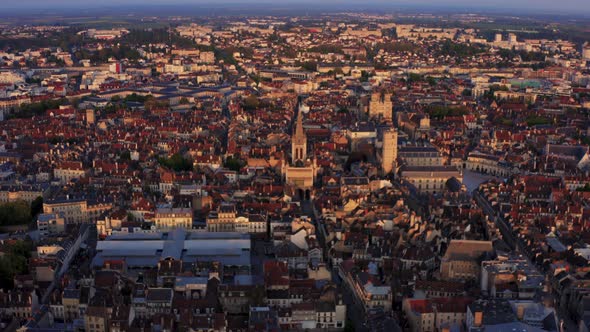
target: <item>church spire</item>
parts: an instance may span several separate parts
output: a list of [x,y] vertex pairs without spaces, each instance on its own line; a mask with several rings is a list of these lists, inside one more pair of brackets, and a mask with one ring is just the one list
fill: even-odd
[[307,150],[307,138],[303,128],[302,120],[303,116],[302,112],[299,112],[296,122],[296,126],[294,135],[292,137],[292,162],[295,163],[298,161],[305,162],[306,158]]
[[295,138],[298,138],[306,136],[303,129],[302,118],[303,117],[301,112],[299,112],[299,114],[297,118],[296,125]]

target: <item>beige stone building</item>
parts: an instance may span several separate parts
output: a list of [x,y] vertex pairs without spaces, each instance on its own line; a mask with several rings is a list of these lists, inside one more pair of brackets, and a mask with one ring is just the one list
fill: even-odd
[[112,203],[108,202],[100,202],[90,203],[84,199],[67,199],[63,200],[53,200],[43,203],[43,213],[47,214],[58,213],[62,215],[66,224],[78,224],[88,222],[96,222],[101,215],[112,208]]
[[285,176],[286,183],[292,186],[297,196],[302,199],[311,199],[311,193],[317,171],[317,167],[314,160],[307,160],[307,137],[303,128],[302,121],[302,115],[300,114],[297,119],[295,132],[292,137],[291,160],[292,161],[290,166],[286,165],[283,169],[283,173]]
[[41,236],[47,236],[51,234],[62,234],[65,230],[65,220],[63,216],[58,213],[53,214],[42,214],[38,215],[37,220],[37,228]]
[[435,147],[431,146],[403,146],[398,151],[398,155],[400,162],[407,166],[439,166],[443,165],[443,158]]
[[401,175],[402,179],[410,183],[421,193],[434,194],[444,192],[446,188],[447,181],[452,178],[456,178],[460,183],[462,180],[462,173],[454,166],[410,166],[402,168]]
[[472,171],[496,176],[507,177],[511,174],[511,169],[501,162],[500,157],[493,155],[483,153],[476,151],[469,153],[466,165],[466,168]]
[[64,162],[54,169],[54,177],[59,180],[61,184],[66,184],[75,179],[80,179],[86,175],[86,171],[83,167],[82,162]]
[[450,327],[459,327],[464,324],[466,317],[467,306],[471,303],[471,299],[460,297],[458,298],[444,298],[422,299],[413,299],[409,298],[404,300],[402,305],[402,309],[405,313],[412,332],[425,332],[446,331],[450,331]]
[[64,320],[67,322],[71,322],[76,319],[80,318],[80,305],[81,289],[64,289],[62,296],[62,302],[64,309]]
[[49,190],[49,188],[44,189],[38,186],[3,186],[0,190],[0,203],[4,203],[20,201],[24,201],[30,204],[32,202],[39,197],[44,197]]
[[162,229],[173,229],[178,228],[191,229],[193,222],[193,216],[192,209],[188,208],[161,208],[156,210],[154,221],[157,228]]
[[85,314],[84,318],[85,332],[107,332],[109,324],[109,318],[112,312],[112,308],[99,306],[89,306]]
[[338,273],[344,282],[344,284],[351,292],[354,298],[355,302],[361,304],[362,308],[366,312],[372,309],[380,308],[387,312],[392,309],[392,301],[393,297],[391,288],[388,284],[383,284],[374,277],[365,272],[354,273],[352,270],[353,265],[351,261],[345,261],[338,266]]
[[491,241],[459,240],[451,240],[446,252],[441,262],[441,278],[445,280],[454,280],[477,279],[480,277],[480,258],[485,255],[493,252],[493,246]]
[[398,134],[396,129],[390,128],[383,133],[383,143],[381,157],[382,169],[384,174],[388,174],[395,169],[397,163],[398,147]]
[[392,94],[384,92],[373,92],[370,99],[369,106],[369,117],[380,117],[391,120],[393,111],[393,104],[391,100]]
[[206,221],[207,225],[207,230],[210,232],[227,232],[250,233],[265,233],[267,230],[267,220],[265,215],[254,213],[238,214],[236,208],[233,204],[221,204],[215,211],[211,211],[207,217]]
[[235,227],[234,225],[237,214],[236,210],[235,205],[231,204],[221,204],[216,211],[212,211],[208,216],[206,222],[208,231],[213,232],[229,232],[233,231]]

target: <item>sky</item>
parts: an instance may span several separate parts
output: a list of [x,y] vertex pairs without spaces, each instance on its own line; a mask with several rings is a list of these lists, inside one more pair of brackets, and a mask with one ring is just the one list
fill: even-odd
[[504,11],[508,12],[513,9],[517,9],[522,12],[532,12],[586,14],[590,13],[590,0],[584,0],[101,0],[97,1],[91,0],[20,0],[16,1],[6,0],[0,0],[0,8],[37,9],[45,9],[70,7],[85,8],[114,7],[124,5],[138,5],[145,6],[150,4],[155,5],[213,4],[219,6],[232,4],[245,5],[253,3],[261,3],[279,6],[291,5],[328,7],[332,5],[337,6],[347,5],[357,7],[363,5],[371,7],[384,7],[395,8],[395,6],[418,8],[476,10],[492,10],[496,12]]

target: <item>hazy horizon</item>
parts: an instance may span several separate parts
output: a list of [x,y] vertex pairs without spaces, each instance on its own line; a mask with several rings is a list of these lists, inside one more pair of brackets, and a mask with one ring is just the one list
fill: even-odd
[[[318,9],[342,10],[363,8],[393,10],[397,7],[406,8],[441,10],[475,11],[508,12],[513,9],[526,13],[564,14],[585,15],[590,14],[590,8],[587,4],[587,0],[563,0],[558,2],[547,0],[493,0],[486,2],[479,2],[471,0],[447,0],[443,1],[429,0],[370,0],[361,2],[349,0],[325,0],[321,1],[313,0],[220,0],[216,1],[210,0],[104,0],[96,2],[69,0],[22,0],[0,5],[5,10],[21,11],[19,12],[46,10],[89,9],[107,8],[112,9],[119,7],[126,8],[130,6],[143,6],[143,8],[169,6],[179,6],[183,5],[192,6],[205,5],[218,7],[263,4],[268,9],[274,9],[270,5],[280,8],[290,7],[297,8],[305,6],[311,10]],[[331,6],[342,6],[335,8]]]

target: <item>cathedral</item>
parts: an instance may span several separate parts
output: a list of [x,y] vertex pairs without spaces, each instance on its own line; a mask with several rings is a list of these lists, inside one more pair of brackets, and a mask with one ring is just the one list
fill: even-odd
[[391,100],[392,94],[384,91],[374,91],[371,96],[369,104],[369,117],[374,118],[381,117],[386,120],[392,120],[393,104]]
[[312,192],[315,178],[317,174],[317,167],[315,158],[307,159],[307,138],[303,126],[303,116],[302,112],[299,112],[296,122],[295,129],[291,139],[291,161],[290,165],[284,168],[283,173],[285,174],[286,182],[292,189],[294,196],[302,200],[307,200],[311,199]]

